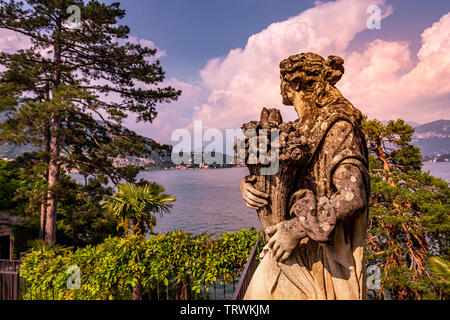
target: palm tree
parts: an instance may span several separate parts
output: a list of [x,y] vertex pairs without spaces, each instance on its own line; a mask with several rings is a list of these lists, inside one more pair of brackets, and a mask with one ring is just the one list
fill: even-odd
[[32,251],[36,251],[40,253],[44,253],[48,252],[55,251],[62,253],[67,253],[72,251],[73,247],[64,246],[56,244],[49,244],[43,240],[41,239],[37,239],[35,240],[30,240],[28,241],[28,245]]
[[[164,213],[168,213],[172,207],[172,202],[177,199],[165,193],[164,187],[156,183],[152,182],[144,185],[138,185],[131,183],[127,183],[119,184],[116,194],[106,200],[103,206],[106,209],[112,214],[117,216],[122,220],[118,227],[123,227],[128,234],[139,234],[143,231],[150,232],[156,224],[156,217],[151,213],[158,213],[162,216]],[[132,286],[132,300],[142,300],[142,285],[140,280],[138,279],[137,283]]]
[[438,276],[446,281],[450,281],[450,261],[442,258],[440,257],[435,257],[437,256],[430,258],[430,265],[433,272]]
[[147,232],[151,232],[156,223],[156,217],[151,213],[159,213],[161,217],[164,213],[169,213],[172,206],[172,202],[177,199],[165,193],[164,187],[156,183],[152,182],[144,185],[138,185],[131,183],[127,183],[119,184],[117,192],[114,196],[108,197],[103,206],[106,209],[112,214],[117,216],[122,220],[118,227],[123,227],[126,233],[131,234],[140,234],[142,231]]

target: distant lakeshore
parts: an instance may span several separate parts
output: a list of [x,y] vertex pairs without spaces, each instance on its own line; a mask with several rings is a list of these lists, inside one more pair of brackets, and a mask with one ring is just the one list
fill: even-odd
[[[203,162],[199,164],[189,164],[175,165],[171,160],[165,159],[164,161],[160,161],[149,158],[144,158],[130,157],[126,159],[114,159],[114,166],[121,167],[132,165],[141,167],[143,172],[161,171],[184,170],[211,169],[217,169],[236,168],[245,167],[245,164],[234,164],[229,161],[231,156],[227,156],[227,162],[220,164],[212,163],[214,164],[207,164]],[[436,177],[442,178],[447,181],[450,181],[450,171],[446,164],[450,164],[450,155],[445,155],[430,157],[424,157],[423,162],[423,171],[430,171],[430,174]],[[66,170],[66,172],[73,174],[78,174],[78,170],[74,169]],[[0,158],[2,160],[11,161],[14,159],[6,158]]]
[[[141,167],[143,171],[161,171],[170,170],[207,169],[219,169],[232,168],[245,167],[245,164],[234,164],[230,163],[218,164],[214,163],[209,165],[204,163],[196,164],[176,165],[172,163],[159,164],[151,159],[142,158],[142,162],[140,161],[115,161],[115,166],[120,167],[132,165]],[[439,163],[445,163],[450,164],[449,159],[440,157],[439,161],[437,157],[423,162],[423,166],[426,167],[430,164]],[[76,169],[72,169],[69,173],[78,173]]]
[[[432,176],[439,178],[441,178],[450,183],[450,161],[427,161],[423,163],[422,171],[429,171]],[[161,168],[155,168],[143,169],[144,172],[149,171],[147,172],[154,171],[162,171],[183,170],[187,170],[210,169],[219,169],[234,168],[238,168],[245,167],[245,165],[240,164],[234,165],[223,167],[210,167],[206,166],[198,167],[194,167],[180,166]]]

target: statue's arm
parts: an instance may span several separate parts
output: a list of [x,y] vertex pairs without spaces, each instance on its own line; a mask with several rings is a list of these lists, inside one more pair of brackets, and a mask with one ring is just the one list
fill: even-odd
[[345,219],[347,217],[362,210],[367,206],[366,181],[362,172],[363,164],[356,160],[349,162],[344,162],[338,166],[334,173],[332,182],[337,191],[332,195],[329,202],[334,209],[337,220]]
[[364,179],[361,169],[357,162],[344,163],[337,167],[333,176],[333,183],[336,190],[330,198],[324,197],[316,197],[311,190],[305,189],[298,190],[293,196],[291,200],[292,204],[290,212],[292,218],[270,227],[266,231],[271,238],[262,252],[262,257],[268,249],[272,249],[275,260],[283,261],[287,259],[302,238],[308,237],[316,241],[329,241],[337,221],[362,211],[366,205],[366,191]]
[[[328,197],[317,197],[312,190],[301,189],[294,193],[289,202],[290,214],[291,218],[265,230],[271,237],[265,249],[272,249],[275,259],[283,261],[287,258],[302,238],[308,237],[316,241],[329,241],[337,221],[362,211],[367,204],[366,191],[364,172],[365,168],[362,162],[358,159],[360,155],[352,147],[356,141],[352,127],[346,120],[335,124],[328,133],[332,138],[326,140],[322,149],[329,159],[328,164],[334,167],[334,172],[331,179],[333,193]],[[333,161],[336,155],[342,155],[344,149],[348,150],[353,149],[355,153],[353,157],[347,158],[333,165]]]
[[298,220],[303,228],[303,232],[309,237],[317,241],[329,241],[337,221],[344,219],[351,215],[362,211],[367,204],[365,180],[357,161],[353,162],[343,163],[338,166],[333,175],[333,183],[336,191],[329,197],[315,197],[310,190],[304,190],[304,197],[299,197],[294,194],[295,199],[291,208],[290,213],[294,216],[293,220]]

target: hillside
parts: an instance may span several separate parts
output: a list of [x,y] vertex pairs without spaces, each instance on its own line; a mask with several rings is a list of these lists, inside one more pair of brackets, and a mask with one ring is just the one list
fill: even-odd
[[435,121],[416,126],[415,131],[412,142],[420,148],[423,156],[431,156],[429,155],[439,156],[445,154],[450,154],[450,120],[439,120]]

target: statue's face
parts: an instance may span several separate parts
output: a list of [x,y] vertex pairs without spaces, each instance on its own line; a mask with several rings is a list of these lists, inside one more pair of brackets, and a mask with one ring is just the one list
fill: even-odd
[[288,82],[284,80],[283,76],[281,76],[281,82],[280,86],[282,99],[282,102],[284,105],[291,106],[293,105],[293,99],[295,92],[291,87]]

